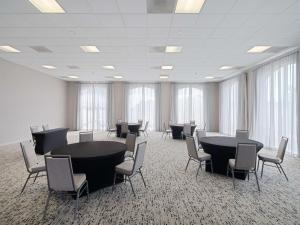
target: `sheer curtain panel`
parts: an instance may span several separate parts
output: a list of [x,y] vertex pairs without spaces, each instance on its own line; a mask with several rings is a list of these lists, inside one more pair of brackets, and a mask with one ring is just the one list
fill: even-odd
[[107,126],[108,103],[107,98],[108,100],[108,88],[107,84],[81,84],[80,87],[79,99],[78,110],[78,121],[80,130],[105,130]]

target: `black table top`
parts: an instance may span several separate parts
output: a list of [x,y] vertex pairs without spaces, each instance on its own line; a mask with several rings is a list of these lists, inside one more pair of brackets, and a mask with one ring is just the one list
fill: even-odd
[[249,139],[237,139],[236,137],[218,136],[212,136],[210,137],[203,137],[200,139],[200,143],[208,144],[212,145],[235,148],[239,142],[240,143],[255,144],[257,145],[257,149],[259,149],[263,148],[263,144],[257,141],[256,141]]
[[113,141],[93,141],[95,142],[90,142],[76,143],[72,144],[56,149],[51,152],[52,155],[70,155],[72,159],[73,158],[86,158],[101,157],[110,156],[121,152],[125,152],[126,150],[126,145],[122,143]]
[[59,131],[65,130],[69,130],[69,128],[54,128],[56,129],[51,129],[43,131],[32,133],[35,134],[45,134],[54,132]]
[[[138,126],[142,124],[136,123],[128,123],[128,126]],[[121,125],[123,123],[116,123],[116,125]]]

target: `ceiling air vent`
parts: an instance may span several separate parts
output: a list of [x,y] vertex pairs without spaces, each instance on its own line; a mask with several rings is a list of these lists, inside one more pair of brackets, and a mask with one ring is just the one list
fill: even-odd
[[147,13],[151,13],[168,14],[174,13],[175,8],[176,6],[177,0],[147,0]]
[[43,46],[30,46],[30,48],[31,48],[37,52],[40,53],[49,53],[53,52],[49,49]]
[[68,65],[68,68],[73,69],[79,69],[79,67],[74,65]]
[[164,53],[165,51],[165,47],[163,46],[153,46],[155,47],[150,47],[149,52],[152,53]]

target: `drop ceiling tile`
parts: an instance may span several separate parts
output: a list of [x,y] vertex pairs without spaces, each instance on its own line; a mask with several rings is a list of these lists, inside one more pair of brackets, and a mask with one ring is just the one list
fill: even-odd
[[[91,12],[98,13],[119,13],[118,5],[117,4],[116,0],[108,0],[110,1],[104,0],[87,0],[88,4],[89,3],[91,10]],[[81,1],[83,0],[79,0]]]
[[147,26],[150,27],[169,27],[171,24],[172,19],[173,15],[171,14],[148,14],[147,17]]
[[172,19],[171,26],[174,27],[192,27],[196,25],[197,15],[198,14],[174,14]]
[[145,27],[147,23],[147,16],[144,14],[124,14],[122,16],[125,26],[130,27]]
[[146,8],[147,8],[146,4],[146,0],[117,0],[118,5],[121,13],[139,13],[146,14],[147,12]]
[[206,0],[204,4],[200,13],[227,13],[234,5],[236,1],[237,0],[228,0],[224,1],[216,0]]
[[197,27],[206,28],[210,28],[218,26],[222,20],[225,14],[221,13],[206,14],[202,14],[200,13],[197,17],[196,21],[196,25]]

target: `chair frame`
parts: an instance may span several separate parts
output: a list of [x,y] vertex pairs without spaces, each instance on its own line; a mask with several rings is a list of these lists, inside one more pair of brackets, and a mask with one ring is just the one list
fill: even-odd
[[[196,162],[199,163],[199,166],[197,170],[196,177],[197,178],[200,168],[202,171],[202,162],[204,162],[204,165],[209,164],[210,164],[211,168],[211,172],[213,173],[213,165],[212,158],[209,160],[200,160],[199,158],[195,159],[195,158],[189,155],[189,158],[185,168],[185,172],[186,172],[189,164],[191,160]],[[195,144],[195,141],[193,136],[189,136],[186,138],[192,138],[194,142],[194,149],[196,154],[198,155],[197,148]]]
[[147,129],[148,129],[149,121],[146,121],[145,126],[144,128],[140,129],[139,128],[139,132],[143,132],[143,133],[145,137],[148,136],[149,136]]
[[117,129],[116,128],[112,128],[108,122],[107,129],[108,134],[107,132],[107,137],[111,135],[113,133],[117,131]]
[[[181,139],[184,139],[184,135],[185,137],[192,136],[191,134],[192,132],[192,125],[190,123],[186,123],[183,125],[183,129],[181,133]],[[184,127],[186,126],[190,126],[190,133],[189,134],[185,134],[184,131]]]
[[[138,174],[140,174],[141,177],[144,185],[145,187],[146,188],[147,188],[142,172],[142,165],[138,170],[134,172],[130,175],[127,175],[123,174],[125,177],[124,182],[126,185],[127,177],[130,184],[134,197],[136,197],[136,196],[133,186],[131,179],[133,177]],[[113,191],[115,187],[116,175],[117,177],[117,172],[115,172],[114,175],[114,179],[113,183],[112,190]],[[147,144],[147,141],[146,141],[139,143],[136,151],[137,153],[138,151],[140,143],[141,144]],[[136,163],[136,159],[134,159],[134,163],[132,168],[133,170]]]
[[[25,189],[26,186],[29,180],[29,179],[34,178],[33,184],[34,182],[35,184],[36,179],[39,177],[47,176],[45,175],[47,174],[39,175],[40,172],[46,172],[46,170],[38,171],[33,172],[29,170],[29,163],[27,157],[25,153],[25,149],[23,149],[22,144],[21,142],[20,144],[21,148],[23,157],[24,159],[25,164],[27,172],[29,173],[25,182],[20,193],[21,195]],[[30,143],[32,142],[30,141],[29,141]],[[31,176],[34,175],[36,176]]]
[[92,141],[94,141],[94,132],[92,131],[80,131],[79,134],[79,143],[82,143],[80,134],[90,134],[91,132],[92,136]]
[[196,129],[196,134],[198,146],[198,152],[200,149],[204,149],[203,148],[201,144],[199,139],[198,134],[200,131],[205,131],[205,136],[206,134],[206,130],[204,129]]
[[[249,175],[250,173],[254,173],[255,176],[258,189],[259,193],[261,191],[260,187],[256,170],[256,160],[255,163],[254,170],[241,170],[233,168],[230,168],[229,164],[229,160],[227,166],[227,176],[229,176],[229,168],[232,175],[233,186],[235,190],[235,173],[242,173],[247,175],[248,180],[249,182]],[[241,145],[245,144],[248,145],[253,145],[257,146],[255,144],[243,143],[238,143],[237,146],[237,147],[235,159],[235,164],[238,154],[239,148],[238,146]]]
[[238,131],[239,132],[246,133],[247,131],[247,137],[248,135],[247,139],[249,139],[249,130],[239,129],[237,129],[236,132],[236,138],[237,136]]
[[[287,176],[281,164],[283,163],[283,159],[278,163],[266,161],[262,159],[261,160],[258,156],[258,161],[257,170],[258,172],[259,168],[260,161],[262,161],[261,176],[262,179],[264,168],[264,166],[274,167],[274,168],[276,167],[281,175],[283,173],[287,181],[289,181]],[[288,141],[288,138],[287,137],[283,137],[280,139],[286,139],[287,141],[286,145],[287,145]],[[271,164],[267,164],[266,164],[266,162],[269,163]],[[272,164],[275,164],[275,166],[273,165]],[[286,146],[284,147],[286,148]]]
[[172,130],[171,129],[167,129],[165,122],[163,123],[163,127],[162,138],[163,138],[165,134],[165,140],[167,136],[170,138],[171,138]]
[[[79,200],[79,198],[84,191],[85,190],[86,190],[87,196],[87,201],[89,201],[89,189],[88,182],[86,179],[82,184],[77,190],[78,191],[75,190],[74,177],[72,180],[74,191],[73,192],[65,191],[60,191],[52,190],[49,186],[49,179],[47,175],[48,192],[48,196],[46,202],[45,208],[43,214],[43,219],[45,218],[51,195],[55,193],[60,193],[67,196],[75,196],[76,194],[75,211],[75,215],[73,216],[78,216]],[[72,168],[71,157],[68,155],[45,155],[45,160],[46,170],[48,174],[47,163],[46,157],[47,158],[68,158],[68,161],[71,175],[74,176],[73,170]]]

